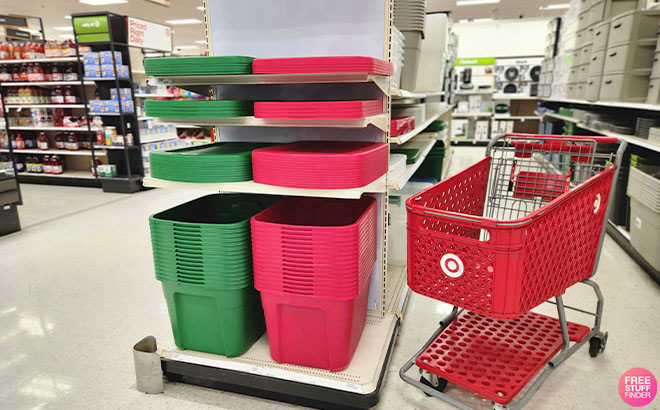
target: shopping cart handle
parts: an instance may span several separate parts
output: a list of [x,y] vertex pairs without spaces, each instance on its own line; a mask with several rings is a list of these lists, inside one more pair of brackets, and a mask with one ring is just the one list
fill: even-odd
[[620,139],[616,137],[600,136],[586,136],[564,135],[550,135],[532,134],[514,133],[506,134],[502,137],[519,137],[531,139],[543,139],[547,138],[552,139],[572,139],[570,140],[582,139],[592,141],[599,143],[616,143],[620,142]]

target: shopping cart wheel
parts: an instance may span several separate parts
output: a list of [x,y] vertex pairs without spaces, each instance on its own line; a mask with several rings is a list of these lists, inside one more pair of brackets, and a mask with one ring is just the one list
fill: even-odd
[[589,351],[590,356],[594,358],[604,351],[606,346],[608,337],[608,332],[603,334],[593,336],[590,340]]
[[[428,373],[430,377],[431,381],[424,375],[420,376],[420,382],[425,385],[432,388],[438,392],[443,393],[448,383],[446,379],[438,377],[436,375]],[[425,395],[429,397],[432,396],[424,392]]]
[[493,410],[506,410],[509,408],[505,405],[499,404],[500,403],[491,402],[491,404],[493,408]]

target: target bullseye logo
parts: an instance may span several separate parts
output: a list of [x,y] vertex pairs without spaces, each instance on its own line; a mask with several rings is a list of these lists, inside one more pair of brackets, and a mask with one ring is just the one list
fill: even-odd
[[443,255],[440,262],[440,266],[444,274],[452,278],[457,278],[461,276],[464,272],[464,267],[463,263],[459,257],[454,254],[448,253]]
[[601,203],[601,196],[599,192],[596,196],[596,198],[593,205],[594,207],[594,214],[595,214],[599,211]]

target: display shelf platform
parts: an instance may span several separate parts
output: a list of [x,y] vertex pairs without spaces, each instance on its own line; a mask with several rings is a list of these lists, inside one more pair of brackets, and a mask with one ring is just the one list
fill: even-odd
[[477,112],[459,113],[455,112],[452,114],[453,118],[466,118],[473,117],[477,118],[482,117],[492,117],[493,115],[492,113],[488,112]]
[[420,155],[416,162],[412,164],[407,164],[404,172],[399,176],[388,181],[388,188],[399,190],[403,189],[406,184],[422,164],[428,154],[438,140],[440,133],[422,133],[418,138],[403,145],[402,148],[416,148],[421,150]]
[[553,113],[544,113],[543,117],[552,118],[576,124],[577,127],[603,135],[622,139],[630,144],[642,147],[653,151],[660,152],[660,145],[652,144],[648,140],[631,135],[615,133],[611,131],[603,130],[588,126],[583,123],[578,119]]
[[81,109],[85,108],[85,104],[6,104],[6,108],[11,109],[37,108],[72,108]]
[[[60,131],[81,132],[88,132],[88,129],[85,127],[45,127],[23,126],[9,126],[9,130],[18,130],[41,131]],[[92,132],[101,131],[101,129],[96,128],[92,127],[91,130]]]
[[[91,150],[84,149],[76,150],[69,150],[51,149],[47,150],[35,149],[13,149],[12,152],[20,154],[25,154],[54,155],[79,156],[91,156],[92,154]],[[96,151],[100,151],[105,148],[94,147]],[[0,149],[0,152],[9,152],[9,149]]]
[[538,98],[542,100],[553,103],[561,103],[581,105],[613,108],[652,111],[660,111],[660,104],[633,103],[621,102],[615,102],[593,101],[569,99],[549,98]]
[[[4,82],[0,83],[0,86],[5,86],[9,87],[16,86],[33,86],[46,87],[69,86],[78,86],[82,83],[78,80],[73,81],[53,81],[31,82]],[[85,85],[94,85],[94,82],[85,80],[83,83]]]
[[520,116],[502,115],[498,115],[496,114],[492,116],[494,120],[518,120],[523,121],[523,122],[527,120],[534,121],[540,121],[542,117],[538,116]]
[[163,349],[161,353],[161,363],[165,376],[171,381],[188,383],[318,408],[329,409],[345,408],[368,409],[377,404],[400,322],[395,314],[390,313],[383,316],[368,315],[363,333],[349,367],[343,371],[335,372],[294,365],[277,363],[271,359],[266,334],[261,338],[242,356],[233,358],[191,351],[183,351],[176,348]]
[[165,93],[136,93],[134,94],[135,98],[173,98],[174,96],[173,94]]
[[256,183],[252,181],[221,183],[192,183],[168,181],[151,177],[144,177],[144,186],[148,187],[157,188],[195,189],[213,192],[242,193],[248,193],[274,195],[297,196],[354,199],[359,199],[363,193],[382,193],[386,192],[386,174],[375,181],[363,187],[347,189],[308,189],[281,187]]
[[540,100],[541,98],[542,97],[516,94],[493,94],[492,99],[495,100]]
[[18,64],[39,63],[57,63],[74,62],[78,61],[77,57],[73,56],[68,57],[56,57],[52,58],[30,59],[20,59],[4,60],[0,60],[0,65]]
[[431,97],[445,95],[444,91],[439,91],[419,92],[409,91],[402,89],[397,89],[395,88],[391,90],[391,97],[394,99],[404,99],[408,98],[417,99],[422,99]]
[[455,96],[456,95],[463,95],[461,96],[468,95],[487,95],[492,94],[493,90],[491,89],[480,90],[476,89],[478,90],[462,90],[464,91],[458,90],[454,91]]
[[431,115],[426,121],[419,125],[409,132],[395,137],[390,137],[389,140],[390,143],[403,144],[416,136],[421,133],[432,123],[452,109],[452,106],[446,104],[441,111],[437,113]]
[[90,171],[77,171],[73,170],[71,171],[66,171],[62,174],[56,174],[34,173],[28,173],[24,172],[18,173],[18,176],[24,178],[58,178],[65,179],[69,178],[82,179],[96,179]]
[[256,118],[252,116],[244,117],[218,118],[187,118],[155,117],[154,120],[159,123],[170,124],[188,124],[200,126],[238,126],[261,127],[296,127],[319,128],[365,128],[371,124],[382,130],[386,130],[390,119],[388,114],[379,114],[374,116],[352,119],[313,119],[315,120],[303,119],[298,120],[292,119],[272,119]]
[[150,79],[155,80],[158,84],[178,87],[182,88],[215,85],[286,84],[311,84],[334,83],[363,83],[372,82],[376,84],[384,93],[389,94],[389,77],[367,73],[304,73],[302,74],[255,74],[221,75],[177,76],[151,76]]

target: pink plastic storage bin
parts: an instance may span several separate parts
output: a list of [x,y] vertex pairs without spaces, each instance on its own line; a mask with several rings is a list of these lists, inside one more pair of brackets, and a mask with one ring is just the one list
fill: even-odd
[[295,102],[254,102],[254,116],[258,118],[281,119],[349,119],[362,118],[383,113],[383,102],[380,100],[368,100],[364,101],[317,101]]
[[297,188],[316,189],[341,189],[361,187],[367,185],[385,174],[388,168],[388,143],[356,142],[309,141],[280,145],[254,150],[252,155],[253,173],[254,182],[271,185]]
[[261,291],[261,297],[265,315],[271,357],[278,362],[325,369],[332,371],[340,371],[348,367],[360,339],[366,319],[367,299],[369,288],[369,280],[362,285],[357,297],[349,300],[339,301],[307,296],[282,295],[266,291]]
[[394,137],[402,135],[411,131],[415,128],[415,118],[412,116],[405,116],[403,117],[396,117],[391,119],[390,126],[390,136]]
[[364,72],[369,73],[390,76],[393,74],[393,63],[371,57],[355,56],[325,56],[323,57],[270,58],[253,59],[252,70],[254,74],[289,74],[322,73],[360,73]]

